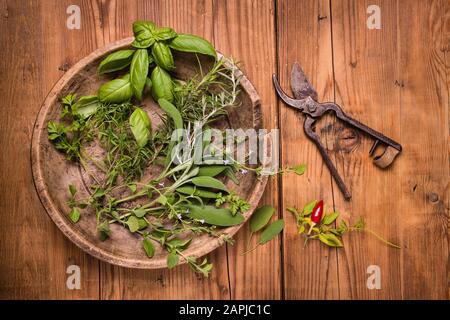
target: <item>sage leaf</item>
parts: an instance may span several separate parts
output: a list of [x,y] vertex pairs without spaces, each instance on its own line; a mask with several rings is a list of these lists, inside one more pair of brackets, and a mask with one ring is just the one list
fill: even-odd
[[170,252],[167,258],[167,267],[170,269],[174,268],[177,264],[178,264],[179,258],[178,254],[175,252]]
[[138,100],[142,100],[142,94],[144,87],[146,83],[149,64],[148,61],[148,53],[146,49],[139,49],[134,53],[130,68],[130,79],[133,92],[135,96]]
[[130,216],[127,221],[126,223],[130,231],[131,232],[133,233],[139,230],[139,219],[134,216]]
[[261,236],[259,240],[259,244],[262,245],[273,239],[275,237],[283,230],[284,226],[284,221],[285,220],[281,219],[275,221],[268,226],[261,234]]
[[78,208],[72,208],[71,212],[70,213],[70,218],[73,223],[77,223],[79,221],[80,217],[80,212]]
[[162,98],[158,100],[158,103],[163,111],[170,116],[174,122],[175,125],[175,129],[182,129],[183,127],[183,120],[181,115],[177,108],[171,103],[165,99],[163,98]]
[[117,103],[121,103],[130,100],[133,94],[129,78],[129,74],[122,78],[115,79],[104,84],[100,88],[98,94],[100,101],[104,102]]
[[218,175],[224,171],[226,168],[227,170],[227,166],[219,165],[210,165],[208,166],[203,166],[199,168],[199,171],[198,176],[208,176],[213,177]]
[[108,73],[120,70],[130,65],[133,55],[135,50],[128,49],[124,50],[120,50],[112,53],[107,56],[100,64],[98,68],[99,75],[100,74]]
[[95,95],[90,95],[88,96],[84,96],[79,99],[72,107],[76,114],[80,115],[83,118],[87,118],[96,112],[99,106],[99,100],[97,96]]
[[274,213],[274,208],[268,204],[257,209],[253,214],[250,220],[250,228],[252,232],[256,232],[260,230],[268,224]]
[[197,188],[191,185],[185,185],[176,189],[177,192],[188,195],[192,195],[197,196],[202,198],[215,199],[217,198],[218,194],[210,191]]
[[211,225],[221,226],[225,227],[237,225],[241,223],[245,220],[243,215],[239,213],[233,216],[230,210],[226,208],[217,208],[214,206],[203,206],[189,205],[185,207],[189,210],[188,216],[189,218],[198,220]]
[[144,238],[142,242],[142,244],[147,256],[150,258],[152,258],[154,256],[155,250],[153,243],[148,238]]
[[153,70],[151,74],[152,88],[152,95],[155,101],[160,101],[158,100],[162,98],[172,103],[174,97],[173,96],[173,85],[171,77],[165,70],[158,66],[156,66]]
[[149,47],[155,43],[155,39],[153,35],[156,31],[156,27],[154,23],[150,21],[137,21],[133,23],[133,31],[135,38],[131,45],[134,47],[144,49]]
[[153,58],[157,65],[169,71],[174,69],[175,67],[173,57],[170,49],[168,45],[162,42],[156,42],[152,47],[152,54]]
[[140,147],[144,147],[147,143],[149,139],[151,132],[151,123],[147,113],[140,108],[136,108],[130,117],[129,121],[131,130],[137,142]]
[[154,39],[160,41],[169,40],[177,36],[177,34],[172,28],[168,27],[162,27],[158,29],[153,33]]
[[217,54],[213,46],[206,40],[200,37],[194,35],[184,34],[180,34],[170,41],[169,46],[178,51],[187,52],[191,52],[209,55],[217,59]]
[[226,186],[220,181],[212,177],[206,176],[199,176],[191,179],[191,182],[195,185],[200,187],[204,187],[216,189],[224,191],[228,193],[229,192]]
[[323,216],[321,222],[321,223],[325,225],[328,225],[332,223],[338,218],[339,214],[338,212],[334,212]]
[[319,240],[323,243],[331,247],[341,247],[343,246],[342,243],[334,234],[330,233],[319,233]]

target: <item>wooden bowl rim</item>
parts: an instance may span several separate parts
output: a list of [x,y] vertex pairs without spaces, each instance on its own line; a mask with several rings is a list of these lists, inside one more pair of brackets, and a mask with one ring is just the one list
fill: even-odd
[[[87,253],[103,261],[123,267],[145,269],[154,269],[163,268],[167,267],[150,259],[144,261],[142,260],[117,256],[108,251],[97,246],[87,238],[77,231],[69,221],[64,218],[64,213],[59,211],[48,191],[42,168],[42,160],[41,153],[46,151],[40,147],[42,139],[47,139],[45,122],[48,111],[56,102],[59,93],[74,76],[87,65],[102,56],[113,51],[129,47],[134,38],[130,37],[114,42],[96,50],[73,65],[59,80],[50,91],[40,109],[33,128],[31,147],[31,157],[32,171],[34,183],[38,196],[47,213],[53,221],[66,237]],[[268,176],[264,176],[257,180],[253,189],[250,198],[246,200],[251,204],[251,208],[245,215],[245,221],[251,216],[263,193],[268,180]],[[260,113],[260,99],[255,89],[246,76],[239,70],[241,80],[240,84],[243,90],[247,92],[251,100],[253,109]],[[204,256],[220,246],[225,242],[219,238],[212,238],[205,245],[190,253],[191,256],[198,257]],[[244,221],[242,224],[224,229],[228,235],[233,236],[245,223]],[[259,116],[254,116],[254,128],[262,128],[262,118]],[[181,259],[180,264],[186,263],[185,259]],[[219,57],[223,56],[217,52]]]

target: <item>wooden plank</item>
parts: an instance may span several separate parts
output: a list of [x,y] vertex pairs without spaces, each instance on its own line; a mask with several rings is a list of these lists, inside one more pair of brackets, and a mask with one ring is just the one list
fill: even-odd
[[[214,265],[214,269],[209,279],[205,279],[192,271],[186,264],[171,270],[136,270],[117,267],[101,262],[101,299],[108,299],[225,299],[229,297],[229,291],[226,261],[226,250],[224,246],[207,255]],[[174,1],[113,1],[103,2],[99,16],[104,23],[105,41],[114,41],[132,35],[131,23],[138,19],[152,20],[158,25],[172,26],[177,32],[191,33],[199,35],[211,40],[213,27],[212,20],[212,5],[211,1],[196,0],[190,1],[172,0]]]
[[[0,187],[2,191],[0,197],[0,209],[3,213],[0,225],[2,237],[0,253],[1,257],[0,298],[38,299],[53,298],[98,298],[98,261],[83,253],[64,237],[47,215],[40,203],[34,188],[30,167],[30,145],[32,128],[41,103],[52,86],[63,73],[67,66],[91,51],[94,47],[91,35],[83,33],[89,29],[89,11],[83,16],[86,29],[70,31],[66,27],[66,9],[71,3],[86,5],[86,2],[38,2],[30,1],[23,3],[12,1],[2,1],[1,33],[2,51],[2,59],[1,63],[3,111],[0,120],[0,140],[3,150],[0,156]],[[81,290],[68,290],[66,286],[66,268],[71,264],[79,265],[81,273]]]
[[[294,217],[285,208],[293,206],[302,209],[305,204],[314,199],[322,199],[332,207],[333,202],[330,175],[316,147],[305,135],[303,129],[304,116],[280,102],[280,127],[282,140],[281,153],[282,162],[284,166],[306,163],[308,168],[304,177],[291,174],[282,176],[282,209],[286,222],[283,245],[284,253],[284,290],[286,299],[313,299],[338,298],[338,287],[336,250],[327,248],[312,240],[305,248],[303,238],[298,235]],[[279,77],[283,88],[290,93],[290,74],[293,62],[299,62],[317,91],[320,101],[328,101],[333,99],[333,85],[330,14],[328,1],[292,1],[277,1],[278,27]],[[316,132],[319,133],[324,144],[329,140],[328,128],[331,123],[329,117],[318,121]]]
[[[353,194],[352,202],[345,202],[339,192],[335,192],[336,208],[348,212],[349,219],[354,221],[359,217],[363,217],[368,227],[403,247],[400,251],[390,248],[374,237],[366,233],[353,233],[345,236],[345,250],[339,251],[339,283],[348,285],[340,288],[341,298],[364,299],[435,298],[447,298],[446,266],[448,262],[447,221],[443,199],[448,180],[448,154],[440,152],[445,147],[448,136],[448,98],[444,80],[443,53],[436,49],[442,32],[440,24],[439,2],[395,1],[377,1],[381,11],[381,29],[369,30],[366,25],[367,15],[366,10],[372,1],[332,1],[332,26],[335,75],[336,101],[352,116],[398,141],[403,145],[404,151],[391,168],[383,171],[372,165],[368,154],[372,141],[348,130],[346,142],[338,140],[334,155],[338,168]],[[379,266],[381,273],[381,290],[369,290],[366,285],[368,276],[367,269],[370,265]],[[434,204],[429,201],[432,194],[436,194],[438,198]],[[335,123],[335,129],[339,131],[340,123]]]
[[[271,75],[276,69],[274,17],[274,1],[234,1],[214,1],[214,44],[225,56],[230,57],[242,62],[240,67],[256,88],[261,98],[263,122],[266,129],[276,128],[278,120],[276,102],[272,87]],[[280,240],[276,239],[252,252],[245,255],[241,255],[246,249],[250,232],[247,223],[235,237],[236,243],[232,246],[228,246],[229,274],[232,299],[281,299],[281,269]],[[273,205],[278,212],[278,184],[276,178],[271,178],[260,203]]]

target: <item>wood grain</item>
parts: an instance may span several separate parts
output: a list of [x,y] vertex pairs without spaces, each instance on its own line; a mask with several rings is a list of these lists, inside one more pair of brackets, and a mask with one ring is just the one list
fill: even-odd
[[[214,45],[223,53],[241,62],[242,69],[256,88],[261,98],[263,122],[266,129],[276,128],[278,122],[276,101],[272,89],[271,75],[275,70],[275,52],[274,5],[272,1],[246,1],[235,0],[231,1],[214,1]],[[248,223],[235,237],[236,242],[234,246],[227,245],[228,253],[231,299],[281,299],[281,256],[279,238],[247,254],[241,255],[246,250],[249,234]],[[278,186],[276,178],[270,178],[268,185],[261,201],[261,205],[266,204],[273,205],[278,211]],[[253,246],[257,242],[253,241]]]
[[[0,92],[3,104],[0,120],[0,142],[3,147],[0,160],[0,298],[179,299],[185,298],[202,299],[270,299],[384,299],[449,298],[449,157],[450,13],[448,0],[392,0],[362,1],[340,0],[188,0],[134,0],[14,1],[0,0],[1,79]],[[306,162],[308,170],[304,176],[286,175],[271,180],[261,204],[273,204],[286,220],[286,228],[282,237],[245,256],[240,256],[249,235],[247,225],[237,234],[235,246],[222,247],[209,256],[216,266],[210,280],[197,277],[186,265],[172,270],[147,271],[119,268],[97,261],[76,248],[51,222],[40,203],[33,186],[29,158],[31,134],[36,114],[47,93],[70,66],[97,48],[131,35],[131,22],[137,19],[150,19],[161,25],[170,25],[178,31],[197,34],[211,40],[221,52],[237,58],[262,98],[264,124],[267,128],[280,127],[281,163],[286,166]],[[317,124],[317,129],[353,195],[351,202],[344,201],[316,149],[303,133],[303,117],[277,102],[270,79],[272,72],[278,72],[284,90],[289,91],[289,72],[294,61],[299,61],[319,93],[319,101],[336,101],[352,116],[398,140],[405,149],[388,170],[376,169],[368,155],[369,139],[346,130],[333,117],[326,117]],[[367,233],[348,234],[344,239],[345,249],[329,249],[312,242],[305,248],[296,230],[293,218],[285,210],[287,206],[301,207],[310,200],[321,198],[353,222],[361,215],[372,230],[403,246],[401,250],[391,249]],[[81,290],[67,290],[66,285],[66,269],[71,263],[81,266]],[[81,30],[66,29],[67,7],[71,4],[79,5],[82,13]],[[372,3],[381,8],[381,30],[369,30],[366,25],[367,8]],[[381,272],[381,290],[369,290],[366,285],[368,265],[379,265]]]

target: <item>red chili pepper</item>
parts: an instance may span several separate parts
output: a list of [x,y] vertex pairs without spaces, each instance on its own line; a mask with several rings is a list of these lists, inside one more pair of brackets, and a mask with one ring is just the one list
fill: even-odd
[[320,200],[315,206],[313,209],[311,216],[311,221],[315,224],[316,224],[320,223],[324,210],[323,200]]

